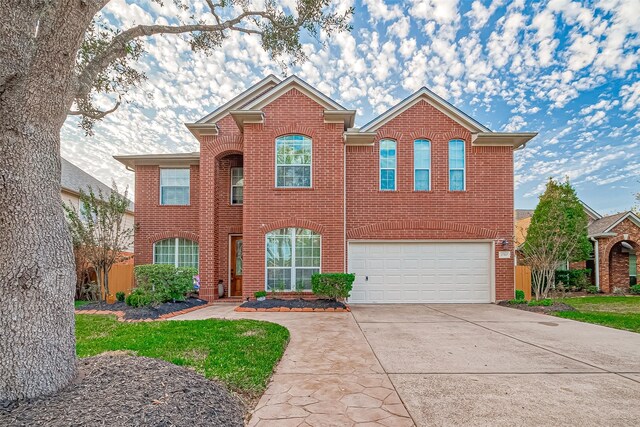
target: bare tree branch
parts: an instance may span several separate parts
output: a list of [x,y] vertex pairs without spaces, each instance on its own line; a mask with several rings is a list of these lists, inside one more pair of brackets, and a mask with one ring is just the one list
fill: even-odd
[[119,99],[112,108],[107,110],[102,111],[93,109],[89,110],[82,109],[69,111],[68,115],[79,115],[87,117],[94,120],[99,120],[103,118],[107,115],[112,113],[116,111],[122,102]]

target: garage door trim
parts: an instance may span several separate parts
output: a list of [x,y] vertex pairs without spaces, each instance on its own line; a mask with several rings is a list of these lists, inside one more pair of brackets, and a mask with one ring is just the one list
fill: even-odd
[[495,283],[496,279],[495,262],[495,240],[491,239],[347,239],[347,246],[346,256],[347,260],[347,272],[350,272],[349,247],[352,243],[358,244],[359,243],[485,243],[490,244],[489,262],[490,302],[495,304],[496,300],[496,294]]

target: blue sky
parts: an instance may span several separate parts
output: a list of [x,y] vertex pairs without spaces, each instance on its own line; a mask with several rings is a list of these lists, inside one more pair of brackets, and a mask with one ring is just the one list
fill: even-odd
[[[413,0],[402,2],[375,0],[335,0],[331,8],[338,10],[354,5],[353,31],[328,38],[322,33],[320,43],[307,37],[304,48],[310,60],[289,70],[349,108],[358,109],[356,124],[361,125],[425,85],[495,131],[538,131],[540,135],[515,155],[516,208],[534,207],[548,177],[570,177],[583,201],[604,214],[630,209],[640,185],[640,0],[607,0],[578,2],[567,0],[536,1],[474,0]],[[113,177],[120,186],[133,186],[133,174],[110,157],[115,154],[160,153],[198,151],[198,143],[182,124],[195,121],[269,73],[281,75],[284,71],[261,49],[258,37],[235,33],[212,56],[191,52],[185,39],[174,36],[159,36],[146,42],[147,52],[136,67],[147,74],[149,80],[128,94],[126,104],[95,127],[94,137],[85,137],[74,118],[68,118],[62,132],[62,155],[108,184]],[[168,0],[163,7],[150,1],[112,0],[103,11],[104,18],[119,29],[138,24],[175,22],[175,17],[188,18]],[[209,20],[201,1],[193,0],[195,14]],[[282,1],[284,9],[296,0]]]

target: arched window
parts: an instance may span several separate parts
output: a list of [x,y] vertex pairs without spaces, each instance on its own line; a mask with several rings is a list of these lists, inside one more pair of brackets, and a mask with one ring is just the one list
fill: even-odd
[[287,135],[276,138],[276,187],[284,188],[299,187],[311,187],[312,177],[312,140],[306,136],[300,135]]
[[431,144],[429,140],[414,140],[414,191],[428,191],[431,189],[430,184],[431,148]]
[[388,191],[392,191],[396,190],[396,159],[397,155],[396,150],[396,142],[393,140],[389,140],[385,139],[380,141],[380,190]]
[[158,241],[153,245],[153,260],[154,264],[169,264],[178,267],[193,267],[198,268],[199,262],[199,247],[197,242],[182,238],[171,238]]
[[311,275],[320,272],[321,258],[321,236],[311,230],[299,228],[285,228],[272,231],[266,234],[266,290],[289,291],[298,291],[311,290]]
[[465,191],[466,172],[465,165],[465,143],[461,140],[451,140],[449,143],[449,191]]

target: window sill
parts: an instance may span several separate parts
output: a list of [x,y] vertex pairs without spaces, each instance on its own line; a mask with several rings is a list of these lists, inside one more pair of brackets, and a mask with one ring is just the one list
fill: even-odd
[[156,206],[161,208],[168,207],[190,207],[193,205],[189,204],[185,205],[175,204],[157,204]]
[[314,187],[273,187],[273,190],[278,191],[310,191],[314,190]]

